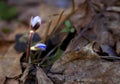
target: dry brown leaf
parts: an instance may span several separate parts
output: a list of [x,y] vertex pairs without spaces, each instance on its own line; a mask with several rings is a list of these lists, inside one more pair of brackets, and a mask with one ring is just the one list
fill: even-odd
[[37,71],[36,75],[38,82],[38,84],[53,84],[53,82],[49,79],[41,68],[37,67]]
[[[65,65],[62,65],[65,67],[63,72],[61,73],[63,74],[56,74],[58,73],[54,74],[56,73],[52,74],[49,74],[49,77],[52,79],[54,79],[54,83],[56,84],[60,84],[60,83],[57,83],[58,81],[62,83],[61,84],[118,84],[120,83],[119,77],[120,75],[120,66],[119,62],[109,62],[101,60],[89,60],[85,59],[87,60],[76,60]],[[60,66],[59,68],[61,68]]]
[[[2,78],[5,79],[5,77],[12,78],[21,74],[22,73],[20,63],[20,59],[22,55],[22,53],[17,53],[14,48],[14,45],[12,45],[8,50],[8,52],[4,55],[0,61],[0,68],[1,66],[0,70],[0,74],[1,78],[0,79]],[[3,81],[2,79],[1,81]]]
[[76,11],[75,12],[70,18],[70,19],[75,27],[78,34],[80,33],[81,28],[82,28],[89,24],[93,18],[91,17],[93,17],[95,12],[91,9],[90,5],[87,0],[84,2],[85,3],[80,4]]
[[66,53],[63,54],[53,65],[51,69],[52,72],[57,72],[63,70],[62,66],[67,63],[71,62],[75,60],[82,59],[80,60],[87,59],[92,59],[93,60],[99,58],[97,54],[93,51],[92,46],[93,48],[93,43],[92,43],[88,44],[88,45],[84,47],[79,50],[75,51],[70,51]]
[[72,51],[73,50],[77,50],[83,47],[88,44],[88,40],[87,40],[84,38],[82,37],[78,39],[80,40],[76,39],[80,36],[76,36],[73,40],[75,41],[70,43],[65,51],[66,52]]

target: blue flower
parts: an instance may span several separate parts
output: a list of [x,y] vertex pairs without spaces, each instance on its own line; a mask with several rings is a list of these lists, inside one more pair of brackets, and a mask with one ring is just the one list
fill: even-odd
[[41,24],[41,20],[42,22],[41,17],[37,16],[33,17],[32,16],[30,23],[33,30],[35,30],[39,28]]
[[42,43],[37,43],[35,46],[35,48],[41,49],[42,50],[46,50],[46,45]]

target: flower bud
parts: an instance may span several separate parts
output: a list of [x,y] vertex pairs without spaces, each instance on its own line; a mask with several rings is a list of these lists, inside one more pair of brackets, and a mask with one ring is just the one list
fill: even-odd
[[38,29],[40,27],[41,23],[41,18],[38,16],[33,17],[31,18],[31,22],[30,22],[32,30],[34,30],[34,31]]
[[42,43],[37,43],[35,46],[31,47],[31,50],[35,50],[33,51],[40,50],[46,50],[46,45]]

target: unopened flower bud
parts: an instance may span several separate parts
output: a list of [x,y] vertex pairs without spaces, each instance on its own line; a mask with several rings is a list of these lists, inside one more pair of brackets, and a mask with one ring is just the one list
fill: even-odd
[[30,25],[31,23],[32,30],[34,30],[34,31],[38,29],[40,27],[41,23],[41,18],[38,16],[34,16],[36,17],[32,17],[31,20]]

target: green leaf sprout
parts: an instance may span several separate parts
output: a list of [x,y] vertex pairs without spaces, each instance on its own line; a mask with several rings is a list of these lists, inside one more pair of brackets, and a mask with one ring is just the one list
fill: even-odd
[[74,33],[75,31],[75,30],[72,26],[70,21],[68,20],[65,21],[65,25],[66,27],[65,28],[61,30],[61,32]]

